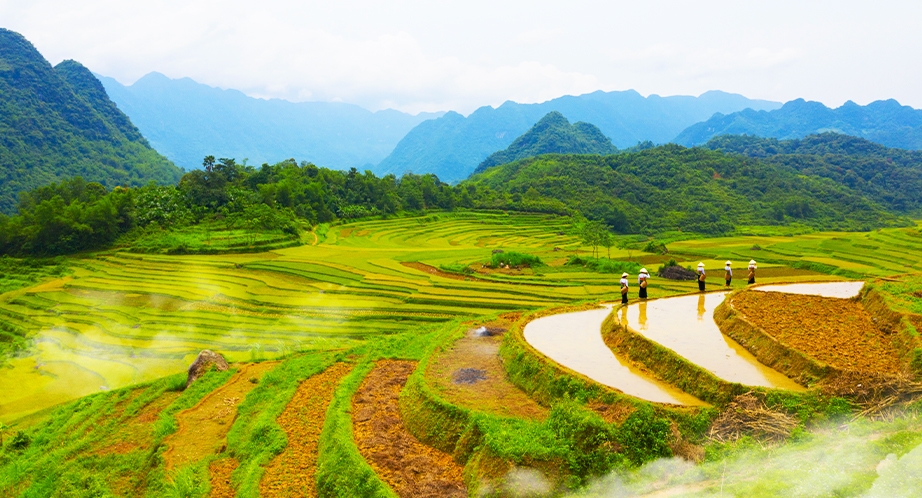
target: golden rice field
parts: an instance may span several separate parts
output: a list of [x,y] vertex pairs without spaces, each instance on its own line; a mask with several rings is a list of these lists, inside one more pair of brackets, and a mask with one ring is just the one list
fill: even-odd
[[[612,299],[616,293],[616,277],[560,265],[573,251],[589,252],[573,234],[568,217],[464,212],[357,222],[330,227],[325,237],[310,237],[318,243],[260,253],[217,255],[170,256],[111,251],[71,259],[71,276],[0,295],[0,318],[7,329],[35,340],[30,350],[7,360],[0,374],[0,420],[9,420],[84,395],[146,381],[184,370],[202,348],[219,350],[232,361],[274,357],[297,351],[346,349],[370,336],[397,332],[421,325],[506,311],[529,310],[574,303]],[[668,247],[680,261],[703,259],[709,268],[722,268],[724,259],[745,260],[757,258],[763,269],[805,260],[874,277],[922,270],[922,236],[917,227],[864,233],[809,234],[792,237],[742,237],[675,242]],[[461,263],[479,269],[495,248],[536,254],[552,266],[534,270],[477,273],[468,280],[409,267],[401,263],[419,262],[436,267]],[[690,283],[653,281],[650,297],[691,290]],[[819,280],[839,277],[809,272],[771,278],[775,280]],[[658,258],[635,249],[629,254],[655,269]],[[612,251],[612,258],[627,259],[628,251]]]

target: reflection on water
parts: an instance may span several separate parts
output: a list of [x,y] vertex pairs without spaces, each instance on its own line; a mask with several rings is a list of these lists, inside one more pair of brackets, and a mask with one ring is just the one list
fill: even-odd
[[720,292],[661,299],[627,306],[621,316],[622,324],[658,343],[725,380],[753,386],[759,386],[798,390],[805,389],[780,373],[762,364],[751,354],[734,341],[722,334],[713,319],[713,311],[725,298],[726,292]]
[[837,298],[841,298],[845,299],[857,296],[865,283],[861,281],[849,281],[847,282],[836,282],[814,283],[769,285],[753,287],[753,290],[771,292],[779,292],[793,294],[814,295],[824,297]]
[[554,315],[536,319],[525,326],[524,337],[529,344],[543,354],[555,361],[602,384],[648,401],[690,405],[704,405],[701,401],[668,385],[651,378],[621,363],[603,341],[601,334],[601,324],[610,313],[610,308]]

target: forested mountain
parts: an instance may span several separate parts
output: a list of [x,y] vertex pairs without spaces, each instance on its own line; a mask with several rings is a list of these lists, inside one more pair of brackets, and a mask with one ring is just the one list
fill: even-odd
[[912,150],[922,149],[922,111],[901,105],[895,100],[876,101],[862,107],[850,101],[838,108],[830,109],[821,103],[798,99],[784,104],[780,109],[768,111],[744,110],[728,114],[718,114],[703,122],[692,125],[680,133],[673,141],[681,145],[692,146],[704,144],[714,137],[722,135],[747,135],[783,139],[794,139],[829,131],[863,138],[890,147]]
[[606,155],[616,153],[617,149],[605,135],[593,124],[582,122],[571,124],[560,112],[552,111],[545,116],[523,135],[515,139],[509,147],[504,150],[492,154],[479,165],[475,172],[476,174],[494,166],[511,162],[516,160],[548,153],[575,154],[595,154]]
[[486,106],[465,117],[451,111],[440,118],[422,122],[402,139],[391,154],[377,166],[380,173],[428,172],[435,173],[442,180],[453,182],[467,177],[490,154],[508,147],[514,139],[527,131],[543,116],[552,111],[558,111],[570,120],[593,123],[620,149],[648,140],[658,143],[668,142],[689,125],[707,119],[717,112],[729,113],[748,108],[761,109],[777,109],[780,103],[748,99],[740,95],[714,91],[705,93],[698,97],[682,96],[661,97],[656,95],[644,97],[632,90],[621,92],[596,92],[579,96],[565,96],[540,104],[522,104],[507,102],[497,108]]
[[363,170],[379,162],[388,155],[409,130],[424,120],[440,116],[440,113],[423,113],[415,116],[392,110],[372,112],[352,104],[321,102],[296,103],[277,99],[266,100],[249,97],[237,90],[223,90],[198,83],[188,78],[173,80],[159,73],[151,73],[128,87],[111,78],[99,76],[110,97],[131,119],[157,150],[179,165],[188,169],[200,168],[204,156],[247,158],[251,164],[274,163],[289,158],[297,157],[328,167],[345,170],[354,167]]
[[85,67],[74,61],[65,61],[53,68],[24,37],[12,31],[0,29],[0,213],[10,213],[15,210],[17,193],[78,175],[89,181],[98,182],[105,186],[145,184],[151,180],[163,183],[174,183],[180,178],[182,171],[151,148],[128,118],[121,113],[107,97],[102,86]]
[[712,234],[726,233],[741,225],[775,225],[796,222],[819,229],[858,230],[906,222],[857,191],[830,179],[803,175],[793,167],[700,148],[689,149],[671,144],[642,151],[605,156],[589,155],[543,155],[491,168],[461,184],[512,195],[524,202],[554,199],[590,218],[603,221],[618,232],[652,233],[673,230]]
[[821,134],[808,136],[802,139],[786,140],[748,136],[721,136],[710,140],[705,146],[710,149],[760,158],[765,162],[794,168],[803,174],[828,178],[858,191],[894,211],[919,216],[922,212],[922,151],[911,151],[883,146],[865,139],[829,132]]

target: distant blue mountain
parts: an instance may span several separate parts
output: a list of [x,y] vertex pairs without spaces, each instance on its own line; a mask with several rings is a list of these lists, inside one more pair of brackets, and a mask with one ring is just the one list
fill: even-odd
[[769,111],[744,110],[728,114],[718,114],[703,122],[692,125],[680,133],[674,140],[677,144],[688,146],[702,145],[714,137],[722,135],[748,135],[786,140],[803,138],[808,135],[827,132],[833,132],[863,138],[889,147],[911,150],[922,150],[922,111],[901,105],[895,100],[875,101],[863,107],[850,101],[838,108],[831,109],[821,103],[798,99],[784,104],[780,109]]
[[372,112],[358,106],[344,103],[310,102],[295,103],[277,99],[267,100],[252,98],[236,90],[223,90],[198,83],[188,78],[173,80],[159,73],[150,73],[128,87],[111,78],[97,75],[109,96],[140,130],[154,148],[180,166],[187,168],[200,168],[206,155],[234,158],[239,162],[248,157],[250,164],[273,163],[289,158],[310,161],[318,165],[338,169],[358,168],[362,170],[380,162],[411,129],[424,120],[437,117],[442,113],[423,113],[415,116],[392,110]]
[[451,112],[437,119],[422,122],[402,139],[391,154],[378,165],[378,173],[432,172],[445,181],[458,181],[470,175],[478,165],[492,153],[504,149],[549,112],[558,111],[570,121],[581,121],[594,124],[619,148],[629,147],[643,141],[662,143],[668,142],[689,125],[705,120],[719,112],[728,113],[750,108],[761,110],[778,109],[781,103],[749,99],[740,95],[716,91],[705,93],[698,97],[684,96],[661,97],[654,94],[645,98],[634,90],[619,92],[596,92],[579,96],[564,96],[541,104],[522,104],[507,102],[495,109],[488,106],[480,108],[467,117]]

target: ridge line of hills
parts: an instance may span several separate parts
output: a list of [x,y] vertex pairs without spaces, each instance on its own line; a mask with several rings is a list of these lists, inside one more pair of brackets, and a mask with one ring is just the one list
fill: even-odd
[[127,116],[111,101],[100,83],[89,70],[76,61],[66,60],[53,67],[21,34],[0,28],[0,213],[10,213],[14,210],[18,193],[78,175],[91,182],[100,182],[103,186],[130,185],[138,186],[150,182],[173,183],[179,180],[183,171],[154,150]]

